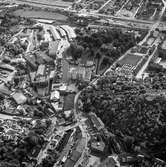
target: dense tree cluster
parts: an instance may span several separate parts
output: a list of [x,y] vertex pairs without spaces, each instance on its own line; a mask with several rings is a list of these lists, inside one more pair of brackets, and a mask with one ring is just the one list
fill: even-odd
[[153,62],[151,62],[148,67],[149,77],[145,79],[145,82],[148,86],[148,84],[151,85],[152,88],[158,90],[162,91],[166,89],[166,74],[165,76],[166,69],[162,67],[164,66],[157,64]]
[[130,48],[135,45],[136,41],[134,35],[134,34],[125,32],[127,33],[122,32],[122,30],[118,29],[109,29],[105,30],[99,30],[98,32],[94,32],[90,30],[85,30],[88,31],[84,34],[76,34],[78,35],[76,41],[77,39],[77,43],[85,48],[87,47],[93,50],[94,49],[98,48],[99,49],[101,48],[103,44],[112,44],[113,47],[117,49],[120,53],[123,53]]
[[52,151],[50,155],[48,155],[45,157],[40,165],[37,166],[39,167],[53,167],[57,160],[57,156],[58,157],[56,153]]
[[5,48],[7,52],[8,51],[11,55],[16,55],[20,54],[24,52],[24,50],[20,44],[21,43],[18,43],[14,44],[9,43],[5,44]]
[[[2,137],[0,140],[0,167],[21,167],[28,162],[31,164],[33,162],[32,160],[34,155],[33,155],[36,150],[40,150],[45,141],[44,140],[43,134],[45,134],[47,130],[50,125],[50,121],[47,121],[44,123],[40,121],[36,121],[36,126],[32,128],[28,134],[29,135],[25,135],[21,136],[15,141],[8,139]],[[31,127],[31,123],[28,121],[24,120],[20,120],[18,123],[18,124],[26,126]]]
[[70,48],[66,50],[67,55],[68,55],[72,56],[75,61],[80,58],[85,56],[90,59],[96,59],[98,63],[99,67],[99,69],[103,62],[105,66],[108,65],[112,64],[115,60],[119,58],[121,54],[122,54],[132,47],[136,44],[136,39],[134,35],[134,33],[122,32],[122,30],[118,29],[114,29],[100,30],[97,32],[93,32],[92,30],[86,29],[79,31],[81,30],[76,29],[76,33],[77,35],[76,40],[75,42],[71,44]]
[[148,67],[148,71],[152,73],[166,72],[164,71],[166,71],[163,67],[162,65],[154,63],[155,62],[151,62]]
[[11,36],[15,34],[20,30],[19,26],[22,25],[33,25],[35,22],[32,20],[28,18],[23,18],[16,16],[14,16],[12,12],[14,11],[10,11],[10,9],[7,10],[2,13],[4,14],[1,14],[0,32],[0,44],[1,46],[5,45],[8,41],[10,38],[11,40]]
[[166,141],[165,137],[166,133],[166,98],[148,87],[143,83],[141,84],[136,81],[130,82],[121,81],[116,77],[104,77],[98,81],[97,86],[93,88],[87,89],[81,93],[81,97],[83,104],[83,112],[95,112],[102,120],[108,128],[111,131],[115,134],[120,135],[124,143],[126,143],[126,138],[132,138],[129,143],[130,143],[126,150],[128,152],[136,151],[135,150],[150,154],[165,160],[166,148]]

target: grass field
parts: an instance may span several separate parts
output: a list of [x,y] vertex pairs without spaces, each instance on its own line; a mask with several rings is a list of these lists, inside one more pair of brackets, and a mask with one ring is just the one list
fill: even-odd
[[60,0],[39,0],[41,1],[37,0],[17,0],[17,2],[28,3],[31,5],[33,4],[44,5],[50,7],[57,7],[55,6],[59,7],[66,8],[70,6],[70,4],[71,6],[74,0],[64,0],[66,1]]
[[121,67],[122,66],[125,64],[129,64],[133,66],[136,66],[138,63],[142,58],[142,57],[137,55],[127,54],[126,56],[121,59],[118,63]]
[[67,17],[61,14],[53,12],[45,11],[39,10],[41,11],[36,10],[38,11],[27,9],[21,9],[14,11],[13,15],[14,13],[14,15],[23,17],[32,18],[44,19],[53,20],[62,21],[66,21]]

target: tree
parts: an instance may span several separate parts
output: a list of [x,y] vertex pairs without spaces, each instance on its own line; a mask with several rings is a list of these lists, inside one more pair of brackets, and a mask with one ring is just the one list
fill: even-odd
[[37,33],[37,40],[40,41],[43,39],[42,35],[39,33]]
[[[164,156],[165,149],[160,149],[164,146],[161,143],[165,141],[166,121],[166,116],[165,112],[166,104],[165,105],[166,100],[164,96],[155,95],[153,98],[148,98],[147,85],[140,86],[140,84],[135,81],[135,83],[120,81],[120,78],[114,77],[103,77],[102,79],[98,80],[96,88],[85,89],[80,96],[83,104],[82,112],[95,112],[97,116],[101,118],[105,125],[110,131],[116,135],[117,144],[118,140],[122,141],[122,148],[127,152],[133,152],[135,147],[135,146],[139,146],[142,150],[143,148],[147,154],[152,155],[157,155],[158,158],[166,159],[162,157]],[[165,86],[165,78],[164,74],[159,76],[154,76],[153,79],[152,85],[148,85],[148,90],[150,86],[151,87],[155,89],[160,89]],[[112,147],[118,152],[120,151],[118,144],[112,145],[111,144],[115,142],[111,140],[110,144],[110,151]],[[152,119],[156,114],[161,118],[157,119]],[[117,129],[122,134],[119,139]]]
[[78,88],[80,90],[81,90],[87,87],[88,86],[88,82],[82,80],[81,82],[79,79]]
[[149,71],[157,73],[165,71],[166,70],[162,67],[163,66],[152,62],[151,62],[148,67],[148,69]]
[[34,147],[38,145],[39,145],[43,144],[44,140],[42,137],[33,132],[29,133],[29,135],[25,138],[24,142],[25,141],[27,145],[30,150]]
[[56,158],[50,155],[45,158],[44,159],[42,162],[42,167],[53,167],[54,163],[56,162]]
[[82,56],[84,49],[81,45],[78,45],[74,43],[72,43],[68,49],[67,52],[68,53],[72,56],[74,60],[76,60]]

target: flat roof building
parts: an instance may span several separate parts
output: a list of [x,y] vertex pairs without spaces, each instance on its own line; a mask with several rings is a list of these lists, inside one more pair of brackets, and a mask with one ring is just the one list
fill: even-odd
[[12,97],[18,105],[25,103],[27,101],[27,97],[25,96],[24,95],[22,92],[17,92],[11,95]]
[[15,70],[16,69],[12,66],[8,64],[3,64],[5,63],[1,64],[0,65],[0,69],[5,70],[11,72]]
[[64,96],[64,105],[63,110],[65,111],[72,110],[74,107],[74,102],[75,94],[69,94],[66,96]]
[[33,70],[37,69],[38,65],[36,62],[36,61],[33,55],[29,56],[31,55],[27,55],[26,57],[25,55],[25,58],[28,64]]
[[0,85],[0,94],[8,95],[9,96],[12,92],[12,90],[11,92],[7,86],[6,87],[4,83],[3,83],[1,84]]
[[161,49],[166,50],[166,41],[165,39],[161,45]]
[[45,65],[41,64],[42,65],[39,65],[36,73],[36,77],[41,76],[43,76],[45,72]]
[[[42,59],[43,63],[42,64],[44,64],[44,63],[52,63],[53,62],[53,59],[47,55],[45,52],[41,52],[39,51],[39,52],[35,52],[36,57],[38,62],[38,59]],[[40,64],[41,64],[41,63]]]
[[105,148],[105,143],[102,141],[99,142],[97,141],[93,142],[91,142],[91,147],[92,151],[97,152],[103,153]]
[[70,27],[67,25],[61,25],[63,26],[59,26],[67,33],[69,39],[77,38],[76,37],[76,35],[72,27]]
[[67,81],[68,83],[69,78],[68,74],[70,67],[70,66],[67,60],[63,59],[62,62],[62,71],[63,73],[62,78],[62,82],[66,83]]
[[81,156],[81,153],[77,151],[73,150],[75,151],[72,151],[71,157],[67,159],[64,165],[64,167],[74,167],[74,166]]
[[65,30],[60,27],[57,27],[57,29],[59,32],[61,36],[61,37],[65,37],[66,36],[66,32],[64,31]]
[[61,38],[55,27],[51,26],[49,28],[52,34],[55,41],[58,40],[62,39]]
[[72,152],[72,155],[70,159],[75,162],[77,162],[81,156],[81,153],[75,150]]
[[120,163],[117,161],[119,160],[117,160],[113,157],[109,157],[106,159],[97,166],[98,167],[120,167]]
[[64,162],[64,167],[74,167],[75,163],[75,162],[70,159],[67,159],[65,163]]
[[51,93],[50,100],[59,100],[60,96],[60,95],[59,91],[54,91]]
[[94,127],[98,130],[100,130],[104,128],[104,124],[103,123],[100,119],[100,118],[97,117],[96,114],[95,114],[91,112],[89,115],[90,117],[91,122],[92,121]]
[[52,41],[50,42],[49,43],[49,56],[53,58],[54,59],[55,59],[57,55],[60,42],[61,41]]

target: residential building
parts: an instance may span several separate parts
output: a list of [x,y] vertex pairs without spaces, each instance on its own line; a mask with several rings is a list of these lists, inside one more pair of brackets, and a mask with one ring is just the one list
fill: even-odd
[[77,151],[73,150],[75,151],[72,151],[71,157],[67,159],[64,165],[64,167],[74,167],[75,163],[78,161],[81,156],[81,153]]
[[39,77],[44,75],[45,69],[46,68],[44,64],[40,64],[42,65],[39,65],[36,73],[36,77]]
[[50,30],[52,35],[54,39],[54,41],[58,40],[62,39],[61,38],[58,32],[55,27],[51,26],[50,25],[49,30]]
[[72,110],[74,107],[74,102],[75,94],[69,94],[65,96],[64,97],[64,103],[63,110],[65,111]]
[[12,96],[12,97],[18,105],[25,103],[27,100],[26,96],[21,92],[16,92],[10,96]]
[[96,116],[96,114],[91,112],[90,114],[89,112],[90,119],[94,127],[95,128],[99,131],[104,128],[104,124],[101,120],[101,119]]
[[12,93],[7,86],[3,83],[1,83],[0,86],[0,94],[3,95],[8,95],[8,96]]
[[91,146],[91,151],[94,153],[100,153],[100,154],[104,153],[105,145],[106,144],[102,141],[92,141],[91,144],[90,148]]
[[56,40],[58,41],[53,41],[49,42],[49,56],[53,58],[54,59],[55,59],[59,51],[59,49],[58,51],[59,47],[60,41]]
[[50,100],[53,100],[58,101],[60,97],[60,95],[59,91],[54,90],[56,91],[51,92]]
[[57,30],[62,38],[65,38],[67,36],[65,31],[63,31],[65,30],[60,27],[57,27]]
[[159,55],[166,56],[166,38],[159,46],[158,48],[159,54]]
[[107,159],[100,163],[101,164],[96,167],[120,167],[120,165],[117,159],[117,156],[111,156],[107,158]]
[[73,39],[76,38],[76,35],[73,29],[74,28],[72,28],[67,25],[63,25],[61,26],[60,26],[66,33],[69,39]]
[[34,56],[32,55],[27,55],[23,58],[25,58],[28,65],[29,67],[30,65],[30,67],[33,71],[37,69],[38,67],[38,65]]
[[[44,52],[39,51],[35,52],[35,54],[37,61],[40,59],[44,62],[42,64],[46,63],[47,64],[53,64],[53,59],[46,54],[45,52]],[[40,62],[39,64],[41,64]]]
[[12,72],[16,69],[14,67],[8,64],[6,64],[2,63],[4,64],[0,64],[0,68],[1,70],[5,70],[11,72]]

